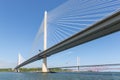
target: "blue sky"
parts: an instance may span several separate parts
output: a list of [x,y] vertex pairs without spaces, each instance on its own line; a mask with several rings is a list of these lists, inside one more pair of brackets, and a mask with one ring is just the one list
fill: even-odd
[[[43,19],[44,11],[46,10],[49,12],[61,4],[67,1],[67,0],[43,0],[0,0],[0,48],[0,68],[5,67],[10,67],[14,68],[17,63],[17,59],[18,53],[21,53],[24,58],[28,58],[31,54],[32,53],[29,53],[33,43],[35,37],[41,23]],[[80,58],[80,64],[82,65],[89,64],[93,64],[112,63],[120,63],[120,57],[119,59],[120,53],[120,47],[119,43],[120,39],[120,32],[118,32],[111,35],[95,40],[79,46],[73,48],[59,53],[48,58],[48,64],[50,67],[54,65],[55,66],[59,66],[64,65],[62,66],[71,65],[76,65],[76,57],[79,56]],[[28,66],[32,67],[41,67],[41,61],[38,61],[34,63]]]

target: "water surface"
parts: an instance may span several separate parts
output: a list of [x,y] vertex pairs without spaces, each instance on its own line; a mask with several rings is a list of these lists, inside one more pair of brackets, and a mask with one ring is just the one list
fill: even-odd
[[31,72],[18,73],[14,72],[0,72],[0,80],[120,80],[120,73],[118,72],[73,72],[67,73],[69,72],[62,73],[64,72],[54,73],[45,73]]

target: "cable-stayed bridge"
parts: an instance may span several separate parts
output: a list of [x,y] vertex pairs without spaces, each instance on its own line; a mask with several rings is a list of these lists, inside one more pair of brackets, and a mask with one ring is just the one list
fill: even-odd
[[[49,14],[55,13],[55,11],[54,10],[48,14],[48,19],[47,16],[47,11],[45,14],[44,22],[43,22],[45,27],[46,27],[48,23],[48,27],[50,24],[56,26],[64,26],[56,29],[57,30],[60,32],[63,32],[63,27],[66,27],[65,31],[69,29],[69,31],[67,32],[70,32],[71,28],[73,32],[73,29],[75,29],[79,27],[77,26],[84,27],[82,26],[86,27],[87,26],[89,28],[86,28],[81,31],[80,31],[74,35],[64,40],[63,40],[57,44],[47,49],[43,49],[45,50],[34,56],[22,63],[15,67],[15,69],[17,69],[23,66],[32,62],[37,61],[35,60],[45,59],[44,62],[46,62],[46,57],[48,57],[52,55],[65,50],[76,46],[90,41],[96,39],[110,34],[116,32],[120,30],[120,10],[119,12],[120,5],[119,7],[120,3],[118,1],[119,0],[114,1],[109,1],[109,5],[108,3],[104,3],[101,1],[102,2],[98,3],[90,4],[91,8],[89,10],[89,6],[85,6],[85,5],[80,6],[80,9],[79,8],[79,6],[76,6],[75,9],[72,10],[70,10],[71,8],[69,7],[65,10],[65,12],[59,12],[60,13],[56,15],[54,14],[49,16]],[[56,9],[60,10],[67,6],[69,4],[75,4],[77,3],[72,3],[73,0],[71,0]],[[110,11],[112,12],[111,15],[110,15],[105,18],[102,17],[104,17],[103,14],[110,13]],[[70,13],[66,15],[69,17],[66,17],[65,13],[64,15],[62,14],[67,12]],[[75,28],[72,29],[72,26],[76,26]],[[96,10],[96,12],[90,11],[92,10]],[[97,22],[96,22],[99,17],[100,20]],[[61,38],[62,35],[59,33],[60,35],[61,36],[57,36]],[[80,11],[84,13],[79,14]],[[64,34],[69,35],[69,33],[67,33]],[[79,0],[76,0],[76,2],[78,1],[79,3]],[[96,5],[100,4],[99,6]],[[76,16],[72,15],[75,14]],[[84,3],[84,2],[85,1],[81,2]],[[104,5],[100,5],[101,4],[103,4]],[[59,20],[57,19],[58,17],[59,19]],[[88,25],[91,24],[93,25]],[[69,28],[67,27],[70,27],[70,29]],[[89,3],[89,1],[87,2]],[[83,10],[79,10],[81,9]],[[98,12],[97,10],[98,8]],[[50,22],[49,20],[50,18]],[[46,32],[45,30],[44,32]],[[46,65],[46,63],[44,64]],[[44,66],[46,67],[48,66]],[[90,2],[91,3],[91,0]],[[76,9],[77,8],[77,11]],[[74,12],[71,12],[72,11]],[[63,17],[60,17],[61,16]],[[46,42],[45,43],[46,45]]]

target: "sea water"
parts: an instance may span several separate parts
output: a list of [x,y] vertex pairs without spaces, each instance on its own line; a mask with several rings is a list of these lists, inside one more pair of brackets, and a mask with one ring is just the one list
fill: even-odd
[[11,72],[0,72],[0,80],[120,80],[120,73],[118,72],[65,72],[51,73],[46,73],[32,72],[25,72],[21,73]]

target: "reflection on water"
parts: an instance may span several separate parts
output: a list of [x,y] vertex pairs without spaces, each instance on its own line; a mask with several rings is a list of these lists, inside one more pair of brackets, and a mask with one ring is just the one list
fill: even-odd
[[69,72],[65,73],[34,73],[36,72],[32,73],[34,72],[29,73],[31,72],[27,73],[22,73],[8,72],[1,72],[0,75],[0,80],[120,80],[120,73],[118,72],[75,72],[67,73]]

